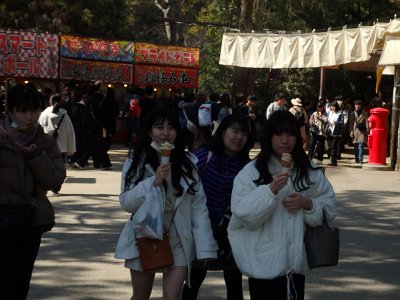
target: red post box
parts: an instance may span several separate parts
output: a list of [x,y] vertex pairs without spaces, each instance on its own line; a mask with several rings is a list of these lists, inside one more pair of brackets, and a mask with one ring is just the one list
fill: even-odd
[[369,159],[368,163],[371,164],[382,165],[386,165],[386,155],[388,122],[387,117],[388,119],[389,110],[382,108],[375,108],[370,110],[369,124],[370,132],[368,136],[369,155]]

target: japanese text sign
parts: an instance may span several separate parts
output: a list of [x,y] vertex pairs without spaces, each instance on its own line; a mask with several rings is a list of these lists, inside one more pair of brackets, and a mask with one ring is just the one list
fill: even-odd
[[113,82],[130,83],[132,82],[133,68],[132,64],[115,63],[109,62],[90,61],[71,59],[61,58],[60,63],[60,79],[92,80],[91,81],[101,80],[105,82]]
[[198,77],[199,73],[197,68],[191,68],[171,67],[163,66],[147,65],[143,65],[135,64],[134,80],[133,84],[141,86],[144,85],[148,85],[168,87],[196,88],[197,88],[198,84]]
[[174,46],[158,45],[143,43],[134,43],[135,63],[151,64],[160,65],[180,66],[187,67],[199,67],[199,62],[200,50],[197,48],[193,48]]
[[97,60],[132,63],[134,59],[133,48],[133,42],[123,41],[114,41],[102,40],[91,38],[85,38],[74,36],[61,35],[60,52],[60,56],[62,57],[84,59]]
[[54,34],[3,30],[0,29],[0,76],[28,77],[35,78],[57,78],[58,72],[58,64],[59,40],[58,36]]

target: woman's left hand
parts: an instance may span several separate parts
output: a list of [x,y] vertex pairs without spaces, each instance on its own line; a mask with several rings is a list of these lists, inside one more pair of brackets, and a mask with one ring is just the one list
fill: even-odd
[[25,146],[21,144],[16,143],[16,145],[20,151],[28,155],[33,153],[34,152],[38,150],[38,146],[36,144],[32,144],[28,146]]
[[294,194],[291,194],[282,202],[284,206],[288,211],[288,212],[293,214],[297,212],[297,211],[301,209],[310,210],[312,207],[312,202],[310,199],[306,198],[300,194],[296,193],[292,193]]

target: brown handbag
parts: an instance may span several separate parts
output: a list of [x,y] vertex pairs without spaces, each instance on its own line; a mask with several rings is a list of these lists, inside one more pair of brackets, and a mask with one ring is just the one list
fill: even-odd
[[338,264],[339,256],[339,249],[340,245],[339,234],[339,229],[334,227],[329,227],[326,217],[325,211],[323,209],[323,223],[321,226],[313,227],[306,225],[306,229],[304,239],[306,250],[308,264],[310,268],[317,268],[322,267],[335,266]]
[[169,242],[169,237],[167,231],[163,236],[163,240],[154,239],[148,238],[139,238],[137,239],[141,262],[143,271],[150,271],[167,267],[173,265],[173,259],[171,250]]

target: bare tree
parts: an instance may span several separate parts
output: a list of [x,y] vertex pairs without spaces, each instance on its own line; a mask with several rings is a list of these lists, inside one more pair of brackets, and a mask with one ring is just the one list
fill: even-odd
[[184,0],[179,2],[174,0],[155,0],[155,5],[162,11],[164,20],[165,27],[167,38],[170,44],[184,44],[183,32],[181,23],[180,25],[177,21],[180,15],[180,9],[186,1]]

